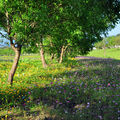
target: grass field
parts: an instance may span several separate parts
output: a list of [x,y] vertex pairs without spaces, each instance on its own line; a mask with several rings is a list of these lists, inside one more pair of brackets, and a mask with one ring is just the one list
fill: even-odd
[[104,50],[103,49],[97,49],[90,52],[87,56],[91,56],[103,58],[111,58],[120,60],[120,49],[116,49],[118,48],[114,49],[107,49],[105,50],[106,52],[106,56],[104,56]]
[[[92,120],[116,120],[120,119],[120,61],[113,59],[74,59],[74,58],[62,63],[63,64],[53,63],[49,64],[46,69],[42,68],[42,64],[37,55],[36,56],[32,55],[32,56],[22,57],[19,63],[14,79],[13,85],[12,87],[6,84],[8,74],[12,66],[12,62],[8,61],[0,61],[0,119],[3,120],[45,120],[87,120],[85,119]],[[10,57],[5,56],[1,59],[8,58],[5,60],[10,60]]]

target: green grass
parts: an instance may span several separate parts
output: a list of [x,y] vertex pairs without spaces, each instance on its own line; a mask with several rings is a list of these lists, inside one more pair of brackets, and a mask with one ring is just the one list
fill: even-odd
[[[32,54],[30,55],[22,55],[20,56],[20,60],[25,60],[32,59],[36,60],[36,59],[40,60],[40,55],[36,54]],[[0,56],[0,61],[13,61],[14,60],[14,56],[9,56],[5,55],[7,56]]]
[[120,60],[110,60],[104,59],[106,60],[88,59],[75,59],[69,60],[60,64],[55,63],[49,64],[47,68],[45,69],[42,68],[42,64],[40,60],[34,59],[34,55],[33,57],[28,56],[27,58],[20,61],[16,72],[14,78],[14,82],[12,87],[6,84],[8,74],[12,66],[12,62],[0,62],[0,119],[27,120],[31,119],[32,120],[38,119],[43,120],[48,118],[62,120],[87,120],[85,119],[93,120],[97,119],[98,120],[102,119],[106,120],[110,120],[112,119],[116,120],[119,118],[120,110],[120,94],[119,96],[120,90]]
[[120,49],[107,49],[105,50],[106,52],[106,56],[104,56],[104,50],[103,49],[97,49],[92,51],[86,56],[90,56],[104,58],[111,58],[120,60]]

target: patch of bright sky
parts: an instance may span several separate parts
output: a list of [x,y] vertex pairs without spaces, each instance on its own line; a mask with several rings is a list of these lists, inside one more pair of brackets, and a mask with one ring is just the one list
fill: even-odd
[[118,24],[117,24],[115,28],[110,31],[109,31],[107,36],[117,36],[115,35],[120,34],[120,23]]

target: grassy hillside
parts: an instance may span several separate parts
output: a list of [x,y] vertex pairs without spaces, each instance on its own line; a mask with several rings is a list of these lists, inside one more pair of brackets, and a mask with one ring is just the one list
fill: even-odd
[[105,50],[106,52],[106,56],[104,56],[104,50],[103,49],[98,49],[91,51],[87,56],[97,57],[106,58],[111,58],[120,60],[120,49],[107,49]]

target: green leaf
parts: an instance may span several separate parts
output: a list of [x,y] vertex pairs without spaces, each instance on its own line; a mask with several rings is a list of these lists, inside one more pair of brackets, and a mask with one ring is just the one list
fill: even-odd
[[59,18],[57,15],[56,17],[57,21]]
[[18,22],[21,23],[22,23],[22,20],[19,19]]
[[56,7],[56,3],[52,3],[55,5]]
[[64,10],[63,9],[61,6],[60,9],[59,7],[60,13]]

